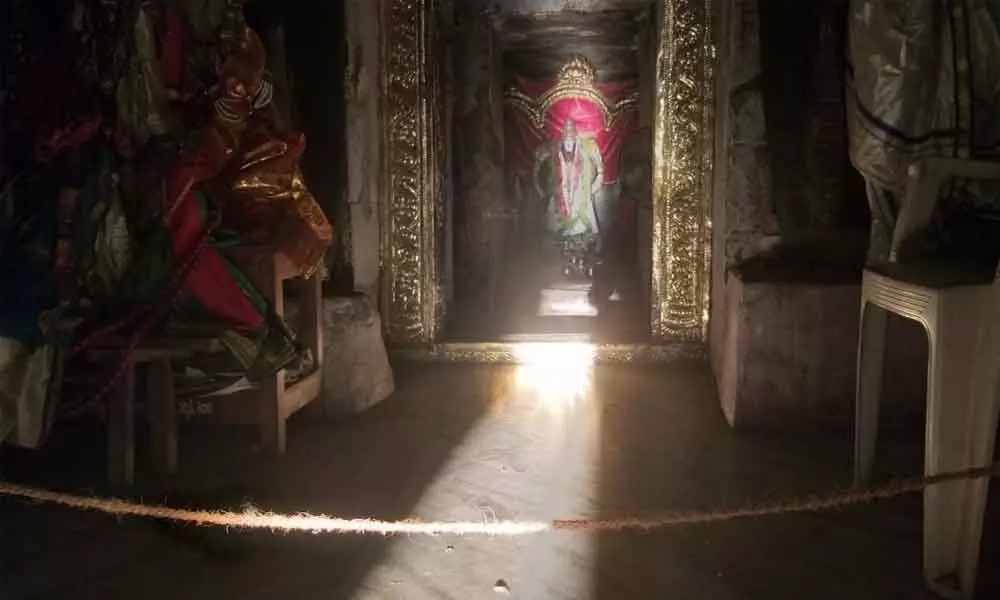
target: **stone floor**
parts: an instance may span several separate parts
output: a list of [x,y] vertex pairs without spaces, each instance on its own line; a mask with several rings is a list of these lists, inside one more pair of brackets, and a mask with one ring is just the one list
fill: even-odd
[[[529,368],[433,365],[399,367],[397,395],[360,417],[337,424],[300,421],[293,424],[288,455],[274,460],[255,454],[250,434],[216,430],[186,431],[182,444],[182,472],[165,496],[146,481],[139,496],[195,507],[238,507],[249,504],[276,510],[394,518],[416,515],[427,519],[538,519],[733,506],[828,490],[845,484],[850,465],[849,431],[780,439],[733,433],[724,423],[706,366],[683,364],[655,370],[599,367],[588,386],[578,365]],[[828,514],[790,516],[638,534],[549,534],[518,538],[379,537],[363,538],[228,532],[114,519],[0,499],[0,599],[26,599],[434,599],[469,600],[507,596],[526,599],[596,599],[815,600],[927,598],[920,577],[920,499],[910,498]],[[82,427],[63,431],[42,454],[28,454],[3,449],[0,470],[7,479],[66,489],[101,492],[101,438]],[[880,459],[881,476],[917,472],[920,464],[920,427],[905,423],[887,434]],[[981,598],[1000,598],[1000,489],[994,486],[986,537]],[[493,589],[503,579],[508,592]]]

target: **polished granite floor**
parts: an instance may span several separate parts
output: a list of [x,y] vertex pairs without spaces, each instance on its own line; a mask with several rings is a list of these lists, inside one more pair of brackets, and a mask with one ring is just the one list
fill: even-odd
[[[734,506],[829,490],[846,484],[850,465],[850,431],[812,433],[794,439],[738,434],[728,428],[718,409],[708,369],[699,363],[649,369],[600,367],[588,374],[577,349],[566,348],[560,363],[518,367],[403,365],[397,369],[398,394],[361,417],[335,423],[300,420],[291,426],[289,454],[276,460],[255,453],[252,433],[211,430],[186,430],[182,450],[182,471],[166,493],[147,480],[136,495],[193,507],[264,507],[276,510],[396,518],[414,515],[429,519],[536,519]],[[353,537],[226,532],[123,520],[0,499],[0,599],[39,599],[335,599],[470,600],[485,598],[634,600],[927,599],[920,576],[920,498],[910,497],[835,513],[789,516],[638,534],[557,533],[515,538]],[[42,454],[0,451],[0,477],[69,490],[102,492],[102,448],[98,433],[82,426],[63,430]],[[903,423],[885,436],[879,463],[881,475],[914,473],[921,466],[919,423]],[[1000,489],[995,486],[987,526],[981,599],[999,598]]]

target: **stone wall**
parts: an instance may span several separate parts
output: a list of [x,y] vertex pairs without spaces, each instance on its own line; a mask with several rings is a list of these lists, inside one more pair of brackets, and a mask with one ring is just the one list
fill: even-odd
[[[297,40],[288,46],[303,128],[309,134],[306,161],[308,180],[337,223],[338,243],[336,254],[344,268],[334,274],[333,297],[323,298],[324,357],[321,402],[317,404],[327,416],[359,413],[388,397],[395,388],[381,329],[381,322],[377,308],[381,250],[380,207],[383,194],[383,101],[384,97],[382,56],[383,0],[347,0],[342,3],[317,3],[300,0],[288,3],[287,10],[295,14],[286,35]],[[285,307],[289,321],[297,318],[296,303],[292,297]]]
[[302,159],[302,168],[309,187],[333,223],[337,238],[326,258],[334,286],[345,292],[351,290],[351,230],[350,213],[345,202],[346,172],[344,83],[345,79],[345,13],[339,5],[332,3],[316,3],[305,0],[256,0],[252,4],[269,4],[282,13],[289,68],[288,73],[295,100],[295,112],[299,127],[307,136],[306,149]]
[[[798,283],[745,281],[736,273],[727,287],[726,339],[721,345],[716,370],[720,404],[729,424],[739,428],[786,428],[803,424],[844,426],[853,422],[860,288],[857,284],[813,285]],[[888,335],[890,348],[883,381],[883,402],[888,419],[906,418],[920,413],[925,383],[926,337],[916,325],[898,319],[892,321]]]
[[248,24],[261,36],[267,51],[267,65],[275,85],[273,101],[276,120],[280,127],[303,132],[306,136],[306,148],[300,163],[308,186],[334,227],[337,239],[325,258],[335,286],[346,292],[351,290],[350,214],[345,199],[346,174],[344,78],[345,66],[345,12],[335,4],[316,4],[303,0],[250,0],[243,7]]
[[762,253],[781,241],[777,220],[771,205],[771,176],[768,156],[760,57],[760,26],[757,0],[727,0],[721,2],[716,29],[719,64],[716,81],[716,148],[713,211],[713,276],[709,335],[712,360],[716,371],[720,373],[722,354],[728,320],[727,288],[731,268],[747,257]]
[[350,248],[354,289],[376,298],[380,274],[379,257],[380,250],[379,199],[382,192],[382,125],[380,108],[382,87],[381,42],[381,3],[370,0],[347,0],[343,6],[347,35],[345,91],[346,107],[346,141],[347,157],[346,198],[351,220],[352,232]]
[[848,158],[844,95],[844,39],[848,0],[766,0],[758,3],[760,35],[761,81],[765,98],[764,109],[772,177],[772,203],[784,236],[823,238],[831,230],[862,228],[867,222],[867,206],[861,177],[852,167]]
[[459,3],[456,7],[456,28],[453,44],[454,92],[453,137],[455,176],[453,222],[455,230],[455,265],[456,301],[461,304],[475,299],[476,294],[486,289],[490,266],[490,250],[494,233],[490,217],[503,207],[504,183],[502,70],[499,45],[493,23],[489,16],[478,10],[475,3]]
[[[844,119],[841,17],[847,0],[800,2],[793,0],[724,0],[716,13],[718,50],[716,148],[713,212],[713,281],[710,326],[710,352],[724,414],[733,426],[787,426],[804,423],[845,422],[852,413],[860,283],[867,237],[867,217],[861,179],[848,162]],[[896,406],[920,404],[922,377],[920,336],[905,328],[890,339],[890,364],[900,365],[888,391]]]

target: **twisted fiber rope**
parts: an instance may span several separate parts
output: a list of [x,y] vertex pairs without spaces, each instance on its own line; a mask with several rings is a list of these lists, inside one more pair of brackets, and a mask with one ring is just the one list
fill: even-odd
[[341,534],[472,535],[509,536],[528,535],[556,531],[594,532],[599,531],[648,531],[697,524],[714,523],[787,514],[828,511],[889,499],[921,491],[929,486],[956,481],[1000,477],[1000,461],[989,466],[916,478],[904,479],[865,489],[849,490],[749,507],[708,511],[677,512],[646,516],[629,516],[606,519],[581,518],[546,521],[493,521],[437,522],[410,519],[399,521],[387,521],[372,519],[348,519],[308,514],[279,514],[253,510],[241,512],[192,510],[142,504],[113,498],[89,497],[0,482],[0,495],[81,510],[95,511],[116,516],[129,516],[235,529],[261,529],[276,532],[303,532]]
[[901,479],[877,486],[833,492],[827,494],[732,509],[709,511],[693,511],[643,517],[639,516],[608,519],[586,519],[556,520],[552,522],[553,529],[597,531],[620,530],[648,530],[668,528],[684,525],[712,523],[787,514],[831,511],[890,499],[919,492],[934,485],[958,481],[1000,477],[1000,462],[984,467],[943,473],[930,476]]

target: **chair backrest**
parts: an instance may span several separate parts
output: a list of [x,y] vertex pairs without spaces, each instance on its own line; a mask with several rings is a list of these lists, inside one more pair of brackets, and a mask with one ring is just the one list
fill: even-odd
[[928,158],[915,163],[908,169],[906,190],[898,218],[894,227],[889,258],[890,262],[896,262],[899,258],[899,251],[904,242],[916,233],[927,228],[933,216],[942,189],[946,183],[955,178],[974,180],[1000,180],[1000,162],[944,158]]

